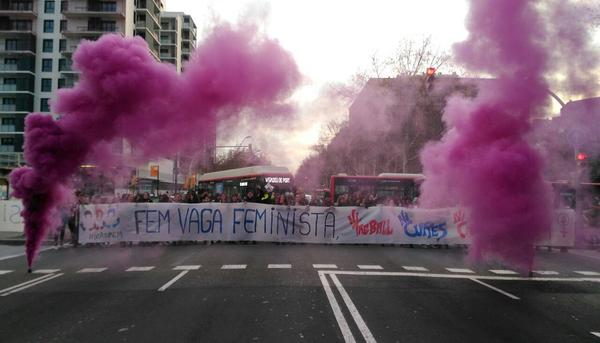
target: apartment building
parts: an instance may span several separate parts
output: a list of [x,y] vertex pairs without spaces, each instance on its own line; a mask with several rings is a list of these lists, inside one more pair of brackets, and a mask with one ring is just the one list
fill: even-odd
[[169,25],[166,35],[172,39],[167,46],[168,51],[173,53],[173,59],[161,59],[162,17],[164,13],[164,0],[0,0],[0,185],[5,181],[8,171],[23,162],[24,118],[30,112],[50,112],[49,104],[60,88],[73,87],[78,79],[78,73],[72,70],[72,56],[81,40],[95,40],[104,34],[119,34],[126,37],[140,36],[147,42],[150,53],[158,60],[175,64],[181,70],[181,58],[189,58],[189,54],[196,44],[196,27],[190,16],[180,13],[176,16],[177,25],[168,19]]
[[[147,42],[150,52],[157,60],[172,63],[181,71],[183,61],[187,60],[196,45],[197,29],[192,17],[181,12],[164,12],[164,0],[66,0],[62,1],[46,0],[0,0],[0,153],[22,152],[24,117],[31,112],[50,112],[49,104],[60,88],[73,87],[78,79],[78,73],[72,70],[72,55],[81,40],[96,40],[103,34],[114,33],[129,37],[135,35],[142,37]],[[165,28],[161,29],[163,22],[167,24]]]
[[185,62],[189,60],[191,52],[196,48],[197,34],[197,28],[195,23],[191,17],[182,12],[163,12],[161,18],[160,41],[160,60],[164,62],[175,64],[177,71],[182,71]]

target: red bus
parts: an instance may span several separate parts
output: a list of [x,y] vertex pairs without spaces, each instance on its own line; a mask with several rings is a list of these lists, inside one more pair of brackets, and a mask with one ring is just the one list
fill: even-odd
[[293,176],[286,167],[264,166],[254,166],[249,167],[233,169],[203,174],[198,181],[198,189],[200,193],[207,191],[213,194],[226,194],[230,196],[237,193],[244,196],[250,190],[254,192],[258,186],[265,191],[265,187],[272,188],[274,192],[278,193],[291,192],[293,188]]
[[345,174],[340,174],[331,176],[330,183],[330,200],[335,204],[341,195],[361,193],[366,194],[375,194],[380,201],[387,199],[393,199],[396,204],[410,202],[419,196],[419,186],[425,179],[424,175],[420,174],[383,173],[376,176],[349,176]]

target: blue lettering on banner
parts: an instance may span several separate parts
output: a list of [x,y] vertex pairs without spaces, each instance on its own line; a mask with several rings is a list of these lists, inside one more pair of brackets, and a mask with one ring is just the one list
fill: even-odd
[[403,210],[398,217],[403,228],[406,236],[414,238],[415,237],[424,237],[430,239],[434,238],[437,241],[439,241],[447,236],[446,222],[435,223],[429,221],[422,223],[412,225],[412,231],[410,228],[412,221],[409,214]]

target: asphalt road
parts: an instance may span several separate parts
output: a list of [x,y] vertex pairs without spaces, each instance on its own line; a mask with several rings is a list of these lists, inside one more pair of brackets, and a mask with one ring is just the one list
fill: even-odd
[[23,256],[0,259],[0,342],[359,342],[600,342],[600,259],[557,252],[539,252],[534,278],[523,277],[500,265],[472,266],[465,261],[466,251],[462,249],[435,249],[369,246],[285,245],[266,244],[247,245],[208,245],[65,248],[43,252],[34,266],[37,273],[27,274]]

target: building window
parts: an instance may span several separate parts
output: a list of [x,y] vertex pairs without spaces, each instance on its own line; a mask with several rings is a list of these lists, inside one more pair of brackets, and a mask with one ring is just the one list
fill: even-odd
[[1,125],[13,125],[13,127],[16,123],[16,122],[15,118],[2,118]]
[[60,39],[59,42],[59,52],[63,52],[66,51],[67,40],[65,39]]
[[44,20],[44,33],[53,33],[54,31],[54,20]]
[[44,13],[54,13],[55,11],[55,1],[45,1]]
[[51,92],[52,90],[52,79],[48,78],[43,78],[45,79],[41,79],[41,92]]
[[4,64],[7,65],[16,65],[17,63],[17,59],[15,58],[5,58],[4,60]]
[[5,42],[5,50],[10,51],[16,51],[18,46],[18,43],[16,39],[6,39]]
[[50,112],[49,103],[49,99],[47,98],[44,98],[40,99],[40,111],[43,112]]
[[14,138],[1,138],[0,143],[1,141],[1,145],[14,145]]
[[52,72],[53,67],[52,64],[52,59],[42,59],[42,72]]
[[66,79],[62,78],[59,78],[58,81],[58,89],[61,89],[66,87]]
[[6,85],[16,85],[16,78],[4,78],[3,84]]
[[53,52],[53,40],[51,39],[44,39],[43,42],[43,52],[47,52],[49,53]]
[[16,98],[3,98],[2,100],[2,104],[5,105],[15,105],[16,103]]
[[67,20],[61,20],[60,23],[60,31],[62,32],[67,31]]

